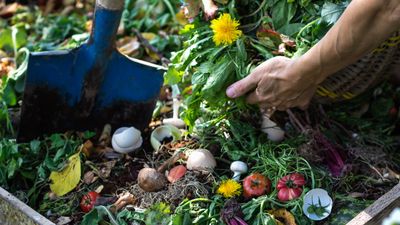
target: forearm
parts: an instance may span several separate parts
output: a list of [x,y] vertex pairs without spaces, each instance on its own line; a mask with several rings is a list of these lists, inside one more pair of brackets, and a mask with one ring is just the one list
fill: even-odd
[[400,0],[353,0],[335,25],[330,30],[323,39],[296,61],[299,69],[308,76],[319,84],[328,76],[334,73],[348,65],[354,62],[361,57],[372,50],[387,39],[393,32],[400,29]]

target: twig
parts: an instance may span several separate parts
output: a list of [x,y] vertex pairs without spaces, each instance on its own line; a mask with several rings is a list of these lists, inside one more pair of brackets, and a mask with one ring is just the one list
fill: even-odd
[[185,155],[184,153],[180,151],[176,151],[174,155],[170,158],[166,160],[163,164],[158,167],[157,171],[159,171],[160,173],[164,173],[163,172],[174,164],[179,160],[185,157]]
[[296,124],[300,129],[303,132],[301,133],[305,133],[306,129],[304,127],[294,114],[290,109],[287,109],[286,112],[288,113],[289,117],[289,119],[293,120],[294,124],[295,122]]

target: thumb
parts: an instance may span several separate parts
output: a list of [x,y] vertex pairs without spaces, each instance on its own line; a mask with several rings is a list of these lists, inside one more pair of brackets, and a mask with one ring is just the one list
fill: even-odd
[[258,78],[255,73],[253,73],[249,75],[241,80],[238,81],[229,86],[226,91],[226,95],[230,98],[236,98],[241,96],[252,90],[257,87],[258,82]]

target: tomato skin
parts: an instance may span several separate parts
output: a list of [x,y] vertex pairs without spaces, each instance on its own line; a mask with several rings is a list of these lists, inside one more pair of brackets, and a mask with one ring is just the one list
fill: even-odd
[[80,203],[80,207],[82,210],[82,211],[86,213],[90,211],[94,206],[99,195],[97,192],[93,191],[92,191],[90,192],[89,192],[83,196]]
[[305,179],[303,175],[299,173],[294,173],[285,176],[278,180],[277,187],[278,192],[277,196],[280,201],[287,201],[298,198],[302,193],[303,189],[302,188],[306,183]]
[[245,198],[249,198],[256,197],[269,193],[271,189],[271,182],[268,178],[263,175],[259,173],[253,173],[245,178],[243,181],[243,194]]

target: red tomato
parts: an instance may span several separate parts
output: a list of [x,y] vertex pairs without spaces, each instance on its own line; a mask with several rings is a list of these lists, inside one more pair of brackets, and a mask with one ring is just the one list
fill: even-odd
[[89,192],[82,197],[80,204],[80,208],[81,208],[83,212],[89,212],[94,206],[99,195],[97,192],[93,191]]
[[253,173],[245,178],[243,181],[243,194],[245,198],[257,197],[270,192],[271,186],[271,181],[266,177],[259,173]]
[[302,193],[302,186],[304,186],[306,182],[305,183],[305,179],[303,175],[299,173],[294,173],[283,177],[278,181],[277,186],[278,193],[277,196],[280,201],[288,201],[299,197]]

